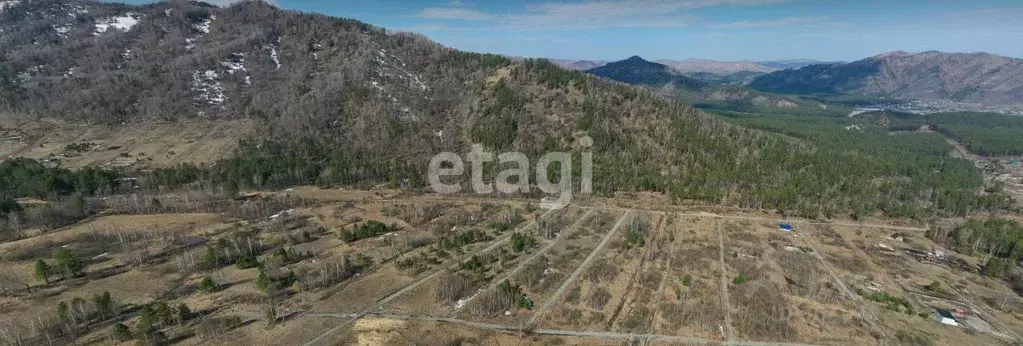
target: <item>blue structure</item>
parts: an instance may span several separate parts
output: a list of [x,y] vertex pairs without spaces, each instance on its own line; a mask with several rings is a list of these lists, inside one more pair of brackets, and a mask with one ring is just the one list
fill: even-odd
[[781,231],[790,232],[792,231],[792,227],[791,224],[783,223],[782,222],[779,226],[779,228]]

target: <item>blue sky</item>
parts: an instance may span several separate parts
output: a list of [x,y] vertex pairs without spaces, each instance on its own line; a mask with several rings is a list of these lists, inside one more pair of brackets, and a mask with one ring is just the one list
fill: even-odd
[[[721,60],[764,60],[802,58],[851,61],[893,50],[967,52],[984,51],[1023,59],[1023,0],[963,1],[935,0],[683,0],[580,0],[479,1],[461,0],[418,1],[272,0],[279,7],[352,18],[387,28],[421,33],[440,43],[463,50],[535,57],[615,60],[637,55],[650,59],[703,58]],[[214,0],[223,4],[233,0]]]

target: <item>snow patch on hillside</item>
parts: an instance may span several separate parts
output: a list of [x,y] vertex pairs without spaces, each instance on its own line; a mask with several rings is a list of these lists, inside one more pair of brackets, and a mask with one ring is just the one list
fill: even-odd
[[246,68],[244,64],[245,60],[244,58],[244,54],[240,53],[235,53],[228,59],[220,62],[221,66],[225,67],[227,69],[227,73],[231,75],[235,75],[236,73],[240,73],[244,75],[244,81],[245,85],[251,85],[251,79]]
[[17,74],[16,78],[22,83],[28,82],[31,78],[42,73],[44,66],[40,65],[30,67],[30,68]]
[[54,24],[55,25],[51,25],[51,26],[61,39],[62,38],[67,38],[67,33],[71,32],[71,28],[70,26],[66,24],[62,25],[58,25]]
[[115,28],[122,31],[128,31],[139,22],[138,19],[138,15],[132,13],[128,13],[125,15],[98,20],[95,25],[95,35],[106,32],[111,28]]
[[426,92],[430,88],[423,82],[423,78],[418,74],[412,72],[407,68],[407,64],[401,59],[391,54],[385,49],[376,49],[371,57],[376,66],[374,73],[378,76],[371,80],[371,85],[377,89],[379,94],[383,97],[390,100],[396,110],[401,113],[397,115],[401,120],[408,121],[418,121],[418,117],[407,104],[400,101],[390,92],[384,88],[384,85],[399,89],[396,94],[401,96],[405,99],[418,93],[409,91],[421,90]]
[[210,31],[210,26],[212,21],[216,19],[216,15],[211,15],[210,17],[199,23],[193,24],[193,28],[199,32],[195,37],[185,39],[186,47],[185,45],[186,50],[190,51],[194,50],[197,42],[204,34],[208,34]]
[[193,26],[196,30],[201,32],[204,34],[208,34],[210,31],[210,26],[212,21],[216,19],[216,15],[211,15],[209,18],[200,23],[193,25]]
[[411,72],[406,68],[407,64],[401,59],[388,53],[383,49],[377,49],[374,59],[380,66],[377,71],[381,75],[385,77],[395,77],[400,79],[411,87],[425,91],[429,89],[427,85],[423,81],[421,76]]
[[0,14],[8,8],[13,7],[21,2],[18,0],[12,0],[8,1],[0,1]]
[[76,15],[80,15],[89,13],[89,12],[88,8],[82,5],[76,4],[75,5],[71,5],[70,9],[68,11],[68,16],[71,17],[75,17]]
[[224,94],[224,89],[220,82],[220,76],[216,71],[212,70],[201,71],[195,70],[192,76],[192,90],[198,93],[194,100],[206,106],[222,106],[227,97]]
[[276,46],[272,45],[264,45],[264,49],[269,50],[270,57],[272,62],[274,63],[276,71],[277,70],[279,70],[282,66],[280,61]]
[[222,61],[220,64],[228,69],[228,73],[233,75],[237,72],[247,72],[247,71],[244,65],[244,60],[243,58],[238,61]]

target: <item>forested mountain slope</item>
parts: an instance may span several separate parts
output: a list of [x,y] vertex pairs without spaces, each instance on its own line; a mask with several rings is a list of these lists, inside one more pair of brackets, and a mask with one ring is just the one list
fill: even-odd
[[643,190],[663,191],[678,199],[776,210],[812,217],[851,213],[859,216],[880,211],[901,217],[927,211],[961,214],[993,206],[975,195],[981,180],[969,164],[950,159],[942,170],[957,172],[956,179],[941,179],[936,170],[900,171],[863,153],[821,150],[795,139],[732,125],[649,91],[562,69],[545,60],[512,61],[501,56],[460,52],[436,44],[418,35],[392,32],[356,21],[281,10],[261,2],[244,2],[222,9],[200,3],[178,1],[140,6],[86,2],[45,0],[20,2],[0,12],[0,101],[0,110],[16,116],[43,116],[114,124],[162,120],[253,118],[267,130],[241,144],[232,157],[204,170],[201,178],[239,187],[275,187],[297,184],[345,185],[382,182],[406,186],[423,186],[429,157],[444,151],[465,153],[473,142],[493,150],[526,152],[532,160],[551,150],[581,151],[578,139],[586,135],[594,140],[594,186],[600,193]]
[[986,53],[948,53],[930,51],[921,53],[892,52],[845,64],[839,63],[807,66],[796,70],[784,70],[771,73],[757,78],[748,85],[762,91],[790,93],[855,93],[895,97],[902,99],[937,100],[943,99],[994,105],[1023,105],[1023,60],[1004,57]]

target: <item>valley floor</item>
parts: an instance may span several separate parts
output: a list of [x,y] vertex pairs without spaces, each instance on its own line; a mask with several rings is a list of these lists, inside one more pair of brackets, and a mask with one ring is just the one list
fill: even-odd
[[[186,303],[201,316],[183,326],[166,327],[166,333],[180,344],[231,344],[373,345],[474,343],[479,344],[706,344],[769,345],[909,343],[974,345],[1012,343],[1023,329],[1023,301],[1001,282],[975,274],[977,259],[965,258],[965,264],[948,260],[956,255],[927,240],[921,226],[894,222],[815,221],[787,219],[761,212],[661,205],[649,195],[581,199],[563,210],[534,209],[535,200],[465,196],[409,195],[401,192],[297,188],[249,195],[251,206],[266,200],[299,200],[291,206],[264,206],[259,213],[221,212],[100,216],[72,226],[1,244],[0,276],[35,285],[33,292],[8,294],[0,298],[0,326],[6,330],[49,312],[61,301],[107,291],[127,309],[160,300]],[[206,246],[249,235],[248,246],[267,249],[262,261],[271,261],[271,248],[286,247],[303,256],[278,268],[298,275],[296,283],[270,298],[255,287],[259,270],[222,266],[198,269],[186,262],[202,257]],[[44,285],[31,279],[32,262],[57,247],[71,248],[90,261],[88,280],[74,279]],[[336,233],[372,220],[400,226],[400,230],[346,243]],[[350,261],[370,263],[348,278],[324,284],[329,269]],[[960,327],[942,325],[930,315],[935,309],[961,310]],[[106,328],[96,328],[78,337],[79,344],[104,344],[108,341]],[[209,276],[224,288],[214,293],[197,292],[197,284]],[[134,330],[137,318],[127,311],[121,319]],[[275,323],[268,327],[267,305],[275,307]],[[464,237],[471,230],[484,230],[485,237]],[[793,232],[779,230],[779,223],[792,224]],[[235,322],[217,329],[222,320]],[[133,260],[144,249],[144,259]]]

